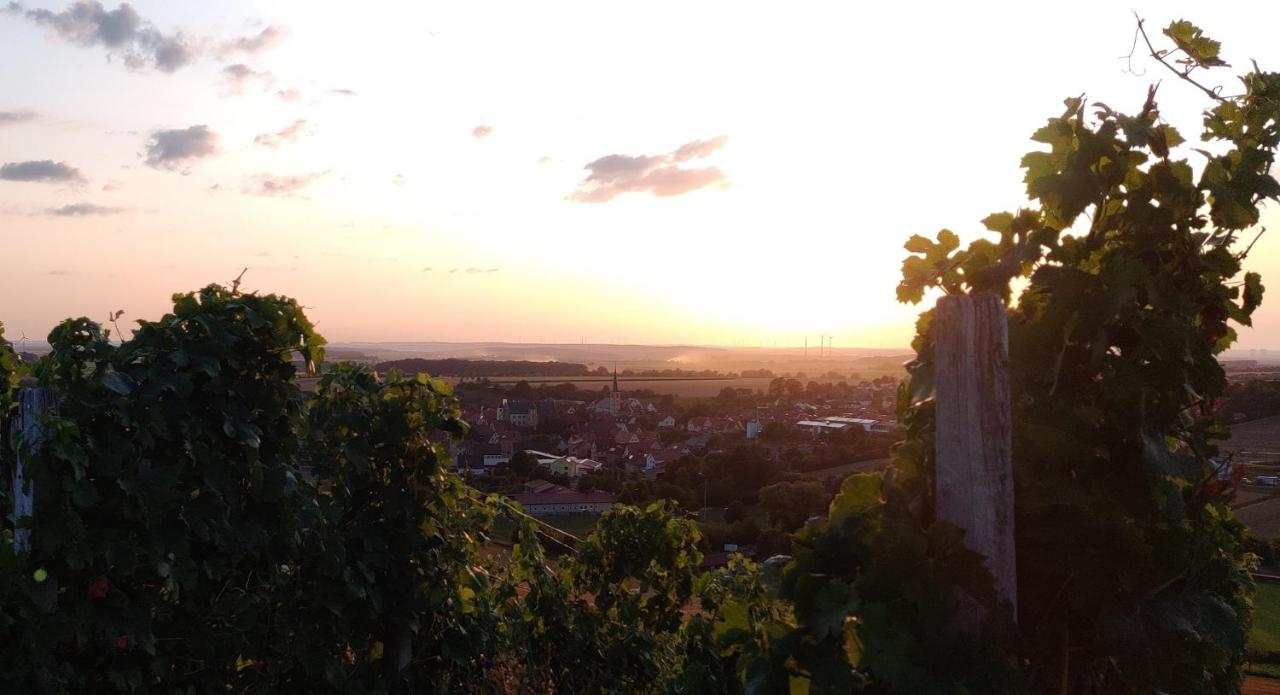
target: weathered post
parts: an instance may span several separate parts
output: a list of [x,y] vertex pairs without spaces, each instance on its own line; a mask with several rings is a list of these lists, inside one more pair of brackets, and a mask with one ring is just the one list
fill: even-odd
[[18,408],[13,430],[17,454],[16,464],[13,473],[13,520],[15,524],[14,545],[16,552],[26,552],[30,547],[30,529],[18,525],[22,518],[34,516],[36,476],[31,463],[43,445],[45,437],[40,417],[43,412],[56,409],[56,396],[51,389],[36,387],[25,387],[19,390]]
[[1016,612],[1017,594],[1014,531],[1014,507],[1011,444],[1012,435],[1008,353],[1007,319],[1003,302],[997,297],[987,293],[975,295],[947,295],[937,301],[934,316],[936,400],[936,516],[965,530],[965,544],[985,557],[999,597],[1008,600]]

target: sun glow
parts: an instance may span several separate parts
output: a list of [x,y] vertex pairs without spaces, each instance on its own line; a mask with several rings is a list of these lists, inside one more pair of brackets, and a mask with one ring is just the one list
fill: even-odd
[[[1128,12],[1102,3],[1062,18],[1053,34],[1008,32],[964,7],[821,4],[778,11],[726,3],[662,4],[624,13],[587,2],[555,7],[505,5],[500,15],[471,6],[397,6],[378,22],[352,22],[346,8],[293,1],[264,6],[242,0],[215,6],[139,3],[139,11],[160,28],[243,35],[245,16],[288,27],[276,48],[231,59],[209,53],[170,75],[126,70],[94,49],[68,43],[10,17],[0,17],[1,92],[40,117],[0,132],[0,162],[65,160],[83,172],[84,184],[0,183],[0,213],[12,257],[26,260],[0,280],[0,314],[11,329],[41,336],[61,317],[123,308],[133,317],[156,315],[170,292],[232,278],[246,265],[248,286],[298,295],[333,339],[628,339],[634,342],[797,343],[806,335],[835,335],[846,344],[907,343],[918,307],[900,306],[893,297],[906,237],[950,227],[967,240],[981,233],[980,218],[1025,201],[1016,162],[1032,145],[1026,137],[1083,85],[1098,85],[1092,98],[1126,110],[1153,76],[1136,76],[1114,57],[1132,41]],[[218,153],[169,171],[146,166],[141,156],[150,132],[201,124],[218,134]],[[1231,46],[1275,47],[1261,22],[1231,22],[1231,11],[1196,6],[1196,14]],[[1244,346],[1280,344],[1280,303],[1265,302]],[[1168,114],[1196,114],[1197,95],[1166,83],[1160,96]],[[1264,273],[1280,259],[1280,242],[1264,235],[1249,263]],[[999,13],[1003,22],[1042,26],[1042,10],[1019,5]],[[591,177],[611,176],[617,191],[605,202],[584,202]],[[258,75],[234,94],[224,71],[234,59]],[[49,211],[74,203],[92,204],[95,215],[55,216]],[[1138,10],[1162,16],[1183,10],[1160,5]],[[1280,64],[1275,50],[1255,56],[1262,64]]]

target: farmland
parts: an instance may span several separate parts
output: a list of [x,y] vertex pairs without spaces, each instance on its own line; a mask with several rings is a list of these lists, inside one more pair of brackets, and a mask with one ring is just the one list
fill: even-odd
[[1249,636],[1250,648],[1257,651],[1273,652],[1280,651],[1280,583],[1260,581],[1257,585],[1253,623]]
[[[1222,450],[1234,453],[1236,463],[1246,465],[1246,476],[1273,475],[1279,470],[1280,458],[1280,417],[1270,417],[1232,425],[1230,440],[1222,445]],[[1235,516],[1248,527],[1252,534],[1262,537],[1273,537],[1280,534],[1280,497],[1275,496],[1278,491],[1274,488],[1256,487],[1243,487],[1236,500]]]
[[1223,449],[1236,452],[1242,455],[1247,455],[1252,459],[1267,459],[1271,462],[1280,464],[1280,415],[1232,425],[1230,442],[1224,445]]
[[[658,394],[668,394],[684,397],[713,397],[728,387],[767,391],[771,378],[714,377],[620,377],[619,381],[622,391],[650,390]],[[488,379],[492,383],[511,384],[523,381],[532,385],[543,384],[572,384],[585,393],[607,390],[612,382],[612,377],[561,378],[553,377],[497,377]]]

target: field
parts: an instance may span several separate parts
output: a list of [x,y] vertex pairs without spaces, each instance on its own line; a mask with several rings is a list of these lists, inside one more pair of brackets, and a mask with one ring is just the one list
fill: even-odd
[[1253,625],[1249,635],[1249,649],[1257,651],[1280,651],[1280,583],[1261,581],[1257,585]]
[[[1270,417],[1237,424],[1231,427],[1232,438],[1220,447],[1225,451],[1234,452],[1236,464],[1245,464],[1245,474],[1250,476],[1279,473],[1280,459],[1280,417]],[[1250,533],[1256,536],[1267,538],[1280,535],[1280,493],[1278,489],[1242,486],[1235,502],[1234,516],[1248,527]]]
[[1224,445],[1223,449],[1250,455],[1250,458],[1269,459],[1280,463],[1280,415],[1232,425],[1230,442]]
[[[638,390],[650,390],[660,395],[667,394],[683,397],[712,397],[718,395],[722,389],[728,387],[767,391],[771,378],[728,378],[706,377],[667,378],[659,377],[619,377],[619,386],[624,392]],[[572,383],[580,392],[587,393],[599,392],[609,387],[613,377],[568,378],[562,377],[497,377],[488,380],[495,383],[507,384],[525,381],[532,385]]]
[[[374,362],[380,362],[418,357],[431,359],[452,358],[476,360],[504,360],[555,361],[585,365],[592,370],[602,367],[611,372],[677,369],[692,371],[711,370],[722,374],[765,369],[779,375],[804,373],[806,381],[833,372],[850,381],[870,380],[882,376],[903,377],[903,363],[914,354],[902,348],[806,348],[799,344],[789,347],[708,347],[704,346],[535,343],[333,343],[327,347],[335,356]],[[682,379],[651,377],[658,380],[665,393],[695,396],[714,395],[726,385],[744,388],[758,388],[756,384],[692,383]],[[541,378],[543,382],[563,383],[567,379],[576,384],[589,386],[602,377]],[[641,376],[624,379],[632,388],[643,388]]]

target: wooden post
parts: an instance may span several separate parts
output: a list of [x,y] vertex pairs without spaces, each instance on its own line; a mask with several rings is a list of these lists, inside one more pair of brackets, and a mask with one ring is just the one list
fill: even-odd
[[1012,436],[1008,354],[1007,321],[1004,305],[998,297],[986,293],[973,296],[948,294],[937,301],[934,316],[936,400],[936,506],[938,518],[964,529],[966,545],[985,557],[999,596],[1011,603],[1016,615],[1017,597],[1011,440]]
[[[36,387],[25,387],[19,390],[18,409],[13,431],[18,436],[14,444],[20,444],[17,449],[17,458],[13,473],[13,519],[16,527],[22,518],[34,516],[36,477],[32,460],[44,444],[44,432],[39,420],[41,414],[48,410],[56,410],[56,397],[51,389]],[[14,536],[15,551],[21,553],[30,550],[30,529],[17,527]]]

